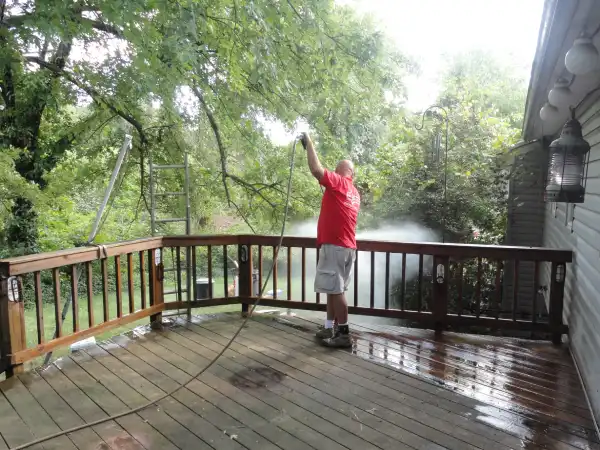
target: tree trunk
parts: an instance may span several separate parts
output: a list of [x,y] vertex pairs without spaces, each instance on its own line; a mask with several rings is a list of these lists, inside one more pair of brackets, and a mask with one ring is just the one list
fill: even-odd
[[38,241],[37,214],[31,201],[22,197],[18,197],[13,203],[12,212],[12,216],[7,225],[6,234],[9,246],[13,255],[22,255],[35,253],[39,251]]
[[[21,153],[15,165],[17,172],[25,179],[43,189],[45,185],[44,174],[54,167],[49,167],[49,160],[45,159],[39,147],[39,133],[43,115],[49,99],[58,84],[59,74],[51,72],[47,72],[45,81],[33,92],[27,93],[17,98],[13,81],[12,61],[5,63],[3,76],[0,80],[5,87],[10,86],[8,93],[10,100],[5,106],[6,110],[1,122],[10,124],[12,132],[5,136],[2,143],[21,149]],[[8,246],[12,255],[21,255],[39,252],[37,218],[33,203],[28,198],[16,197],[12,207],[12,217],[8,220],[6,232]],[[60,42],[51,62],[62,70],[71,51],[71,42]],[[7,42],[0,42],[4,48]]]

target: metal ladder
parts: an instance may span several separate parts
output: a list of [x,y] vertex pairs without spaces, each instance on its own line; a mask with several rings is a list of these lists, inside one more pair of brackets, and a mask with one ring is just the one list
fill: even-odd
[[[183,164],[172,164],[162,165],[154,164],[150,153],[149,158],[149,169],[151,232],[152,236],[156,236],[158,224],[184,222],[185,224],[185,235],[191,235],[191,211],[189,189],[189,160],[188,153],[185,151]],[[192,269],[191,262],[192,257],[190,247],[186,247],[185,267],[181,266],[181,260],[179,252],[173,262],[173,267],[164,269],[165,274],[169,272],[173,272],[173,280],[176,286],[175,290],[164,291],[164,295],[177,295],[177,300],[182,302],[182,294],[185,293],[188,304],[191,300],[192,292]],[[185,197],[185,217],[157,218],[157,210],[156,199],[162,197],[181,197]],[[168,170],[184,170],[184,182],[183,191],[173,192],[161,192],[156,188],[159,186],[157,173]],[[186,278],[186,288],[184,289],[181,282],[181,270],[185,268]],[[188,306],[188,314],[190,314],[190,310]]]

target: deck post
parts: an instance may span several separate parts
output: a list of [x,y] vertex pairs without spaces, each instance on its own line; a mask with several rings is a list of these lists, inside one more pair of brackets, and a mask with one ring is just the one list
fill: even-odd
[[6,371],[6,376],[10,377],[17,373],[23,372],[24,368],[23,364],[12,364],[12,355],[19,351],[26,349],[25,323],[24,307],[21,282],[19,278],[13,277],[0,277],[0,336],[1,344],[0,353],[2,356],[1,368]]
[[239,276],[239,296],[242,300],[242,317],[246,317],[249,310],[249,304],[248,299],[253,296],[253,269],[252,246],[243,239],[238,246]]
[[562,262],[553,262],[551,269],[551,284],[550,291],[549,314],[549,320],[552,332],[552,342],[556,345],[560,345],[562,341],[563,315],[564,301],[564,288],[566,276],[566,264]]
[[[163,286],[164,274],[163,256],[162,248],[149,250],[149,256],[148,260],[150,279],[150,305],[152,306],[159,305],[164,303],[164,290]],[[162,327],[162,313],[158,313],[150,316],[150,323],[152,328],[159,329]]]
[[446,316],[448,311],[448,288],[449,266],[449,258],[441,256],[434,256],[433,261],[433,302],[432,313],[434,320],[435,333],[438,335],[443,331],[446,320]]

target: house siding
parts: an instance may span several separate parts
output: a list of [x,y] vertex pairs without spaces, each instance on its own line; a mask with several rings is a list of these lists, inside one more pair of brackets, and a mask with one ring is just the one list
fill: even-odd
[[[505,241],[506,245],[539,247],[543,245],[543,230],[546,205],[543,196],[545,184],[547,161],[547,154],[544,150],[541,142],[532,142],[520,148],[519,154],[514,160],[509,184],[508,213],[507,229]],[[517,300],[516,305],[518,314],[530,314],[532,310],[532,304],[534,292],[534,264],[530,262],[521,262],[519,266]],[[505,262],[502,310],[507,313],[512,311],[514,292],[513,286],[514,280],[514,263],[509,261]],[[537,314],[546,312],[538,308]]]
[[[551,204],[546,204],[544,234],[543,243],[545,247],[555,248],[572,249],[574,253],[573,263],[567,267],[567,276],[565,282],[565,302],[564,319],[570,330],[569,340],[573,355],[581,372],[596,420],[600,420],[600,100],[596,102],[578,117],[583,126],[584,137],[590,143],[591,148],[586,165],[587,171],[585,201],[570,208],[568,204],[556,204],[556,215]],[[549,282],[549,270],[546,266],[542,278]]]

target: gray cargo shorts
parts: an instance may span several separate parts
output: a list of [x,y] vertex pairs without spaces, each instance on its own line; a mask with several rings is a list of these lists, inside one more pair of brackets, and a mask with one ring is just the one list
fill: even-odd
[[327,244],[321,246],[314,285],[314,289],[316,293],[329,294],[340,294],[346,291],[348,288],[356,255],[356,250]]

